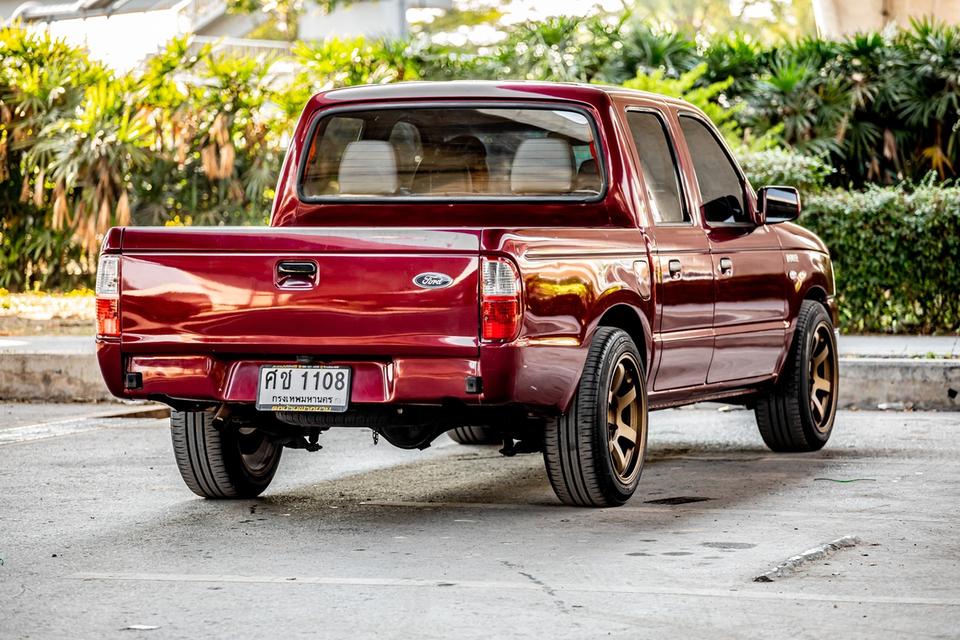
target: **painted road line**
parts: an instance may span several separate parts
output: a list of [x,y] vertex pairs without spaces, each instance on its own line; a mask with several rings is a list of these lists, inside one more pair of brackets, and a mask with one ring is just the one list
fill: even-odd
[[[395,588],[434,588],[441,587],[496,591],[542,591],[542,585],[527,581],[483,581],[442,578],[438,579],[387,578],[363,578],[320,576],[255,576],[208,574],[107,573],[77,573],[67,578],[85,581],[154,582],[187,583],[281,584],[291,585],[372,588],[386,587]],[[935,606],[960,607],[960,597],[950,598],[905,595],[889,596],[850,595],[803,592],[769,591],[765,586],[753,585],[739,589],[714,589],[618,585],[600,585],[583,583],[569,584],[551,584],[550,589],[555,592],[575,593],[628,594],[659,596],[745,599],[767,601],[776,600],[863,604]]]
[[0,430],[0,446],[19,444],[28,442],[72,435],[104,429],[131,426],[138,426],[156,421],[150,418],[88,418],[68,419],[27,425]]
[[87,432],[103,428],[96,420],[85,419],[72,419],[15,427],[0,431],[0,446],[14,444]]

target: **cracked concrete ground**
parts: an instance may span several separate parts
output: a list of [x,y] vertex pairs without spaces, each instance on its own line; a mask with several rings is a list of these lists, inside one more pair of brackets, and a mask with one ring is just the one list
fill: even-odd
[[[596,638],[731,637],[960,638],[960,413],[840,412],[834,437],[824,452],[779,456],[763,448],[750,412],[703,408],[657,412],[651,419],[651,448],[639,491],[625,508],[598,510],[562,508],[551,493],[538,454],[503,459],[491,448],[457,446],[445,438],[423,453],[374,446],[366,430],[339,430],[323,435],[321,452],[286,451],[274,485],[261,499],[218,503],[193,497],[179,480],[163,420],[83,418],[104,406],[0,405],[0,557],[0,638],[204,637],[419,638]],[[752,581],[797,554],[847,535],[861,541],[767,584]]]

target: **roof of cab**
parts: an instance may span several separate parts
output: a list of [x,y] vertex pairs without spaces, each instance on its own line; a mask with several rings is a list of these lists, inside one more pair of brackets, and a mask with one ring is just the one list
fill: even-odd
[[470,100],[497,99],[513,99],[517,100],[542,99],[570,100],[593,104],[600,102],[605,95],[632,96],[675,104],[689,105],[684,100],[647,92],[626,89],[617,86],[531,81],[488,81],[462,80],[441,82],[421,81],[359,86],[334,89],[319,93],[312,98],[313,104],[328,106],[333,104],[365,101],[465,99]]

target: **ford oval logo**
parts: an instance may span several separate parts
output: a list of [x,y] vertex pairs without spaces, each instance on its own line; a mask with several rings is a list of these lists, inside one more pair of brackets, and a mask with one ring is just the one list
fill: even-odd
[[413,278],[413,283],[420,288],[429,289],[436,289],[448,287],[453,283],[453,278],[443,273],[430,272],[419,274]]

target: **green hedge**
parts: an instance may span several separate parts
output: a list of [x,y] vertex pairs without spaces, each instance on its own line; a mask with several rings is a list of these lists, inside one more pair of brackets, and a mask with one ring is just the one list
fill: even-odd
[[955,333],[960,331],[960,187],[947,187],[922,184],[910,192],[903,189],[874,187],[862,192],[829,192],[807,198],[801,220],[803,225],[815,231],[827,243],[834,261],[842,330],[848,333],[878,332],[885,333]]
[[826,162],[817,156],[804,154],[790,149],[777,148],[766,150],[754,151],[748,150],[737,153],[738,160],[753,186],[757,188],[768,185],[784,185],[797,187],[803,194],[820,192],[824,187],[826,179],[831,175],[832,169]]

